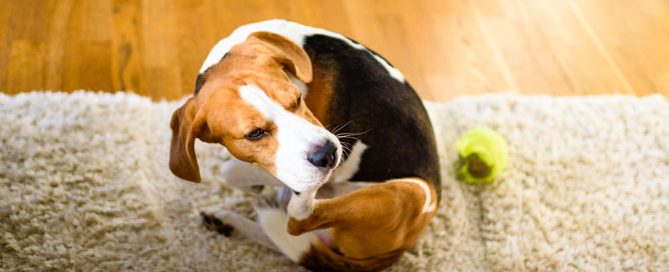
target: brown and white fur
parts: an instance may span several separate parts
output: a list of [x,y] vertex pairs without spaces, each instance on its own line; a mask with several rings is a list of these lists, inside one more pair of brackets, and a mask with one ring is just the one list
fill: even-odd
[[[439,201],[439,171],[432,129],[422,104],[400,72],[372,51],[340,34],[281,20],[272,20],[243,26],[214,47],[207,58],[198,77],[195,95],[173,114],[171,125],[173,131],[170,158],[170,168],[174,174],[184,179],[196,182],[201,180],[194,148],[195,139],[210,143],[223,144],[234,158],[223,167],[222,175],[230,183],[243,189],[261,185],[283,185],[291,189],[283,189],[278,197],[288,202],[287,207],[262,205],[256,207],[258,218],[256,222],[230,211],[205,211],[206,221],[216,220],[260,244],[281,252],[294,261],[310,269],[321,271],[371,271],[386,268],[398,260],[404,252],[413,246],[436,212]],[[345,131],[339,138],[324,127],[324,123]],[[368,90],[380,90],[386,93],[372,94]]]

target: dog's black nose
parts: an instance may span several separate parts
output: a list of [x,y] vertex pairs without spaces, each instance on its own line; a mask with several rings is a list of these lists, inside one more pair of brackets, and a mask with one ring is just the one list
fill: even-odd
[[319,167],[326,167],[330,168],[334,167],[336,160],[336,153],[337,149],[333,142],[328,140],[323,146],[319,148],[315,151],[308,155],[307,160],[313,165]]

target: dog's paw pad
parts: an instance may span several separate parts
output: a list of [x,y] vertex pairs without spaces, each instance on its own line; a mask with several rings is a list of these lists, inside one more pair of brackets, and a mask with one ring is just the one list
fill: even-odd
[[203,223],[206,228],[210,230],[215,231],[229,238],[231,234],[234,229],[232,226],[224,223],[219,219],[213,215],[208,213],[202,212],[199,214],[201,215],[203,219]]

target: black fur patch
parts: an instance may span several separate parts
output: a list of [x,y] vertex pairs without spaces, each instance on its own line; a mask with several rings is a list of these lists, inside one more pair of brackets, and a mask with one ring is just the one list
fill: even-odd
[[[440,200],[441,179],[439,161],[434,133],[430,120],[420,98],[408,83],[401,82],[390,76],[386,69],[367,51],[353,48],[343,41],[323,35],[306,36],[304,47],[312,61],[314,74],[318,74],[316,69],[325,69],[327,64],[337,63],[338,77],[333,95],[326,111],[331,125],[343,124],[349,122],[339,133],[364,133],[356,137],[369,146],[363,154],[359,170],[353,177],[351,181],[384,181],[390,179],[408,177],[420,177],[433,184]],[[342,138],[342,142],[353,144],[355,140]]]
[[197,95],[199,91],[203,85],[206,80],[205,76],[206,72],[205,70],[205,73],[201,73],[197,75],[195,86],[194,95]]
[[229,238],[231,234],[234,229],[232,226],[224,223],[217,218],[208,214],[201,212],[200,214],[203,219],[203,223],[207,229],[215,231]]
[[[197,78],[196,79],[195,86],[194,95],[197,95],[199,91],[206,81],[206,80],[208,76],[208,72],[216,65],[213,65],[209,67],[202,73],[198,74]],[[222,58],[221,59],[221,60],[228,56],[229,53],[227,51]]]

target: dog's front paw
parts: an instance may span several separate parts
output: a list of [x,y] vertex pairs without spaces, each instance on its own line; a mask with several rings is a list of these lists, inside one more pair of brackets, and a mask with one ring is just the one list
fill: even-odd
[[228,224],[224,223],[216,213],[211,213],[202,211],[200,214],[203,220],[204,225],[207,229],[215,231],[229,238],[234,228],[234,227]]
[[302,220],[308,218],[314,212],[314,207],[316,191],[310,191],[301,193],[293,192],[289,200],[287,207],[287,212],[289,216],[298,220]]

